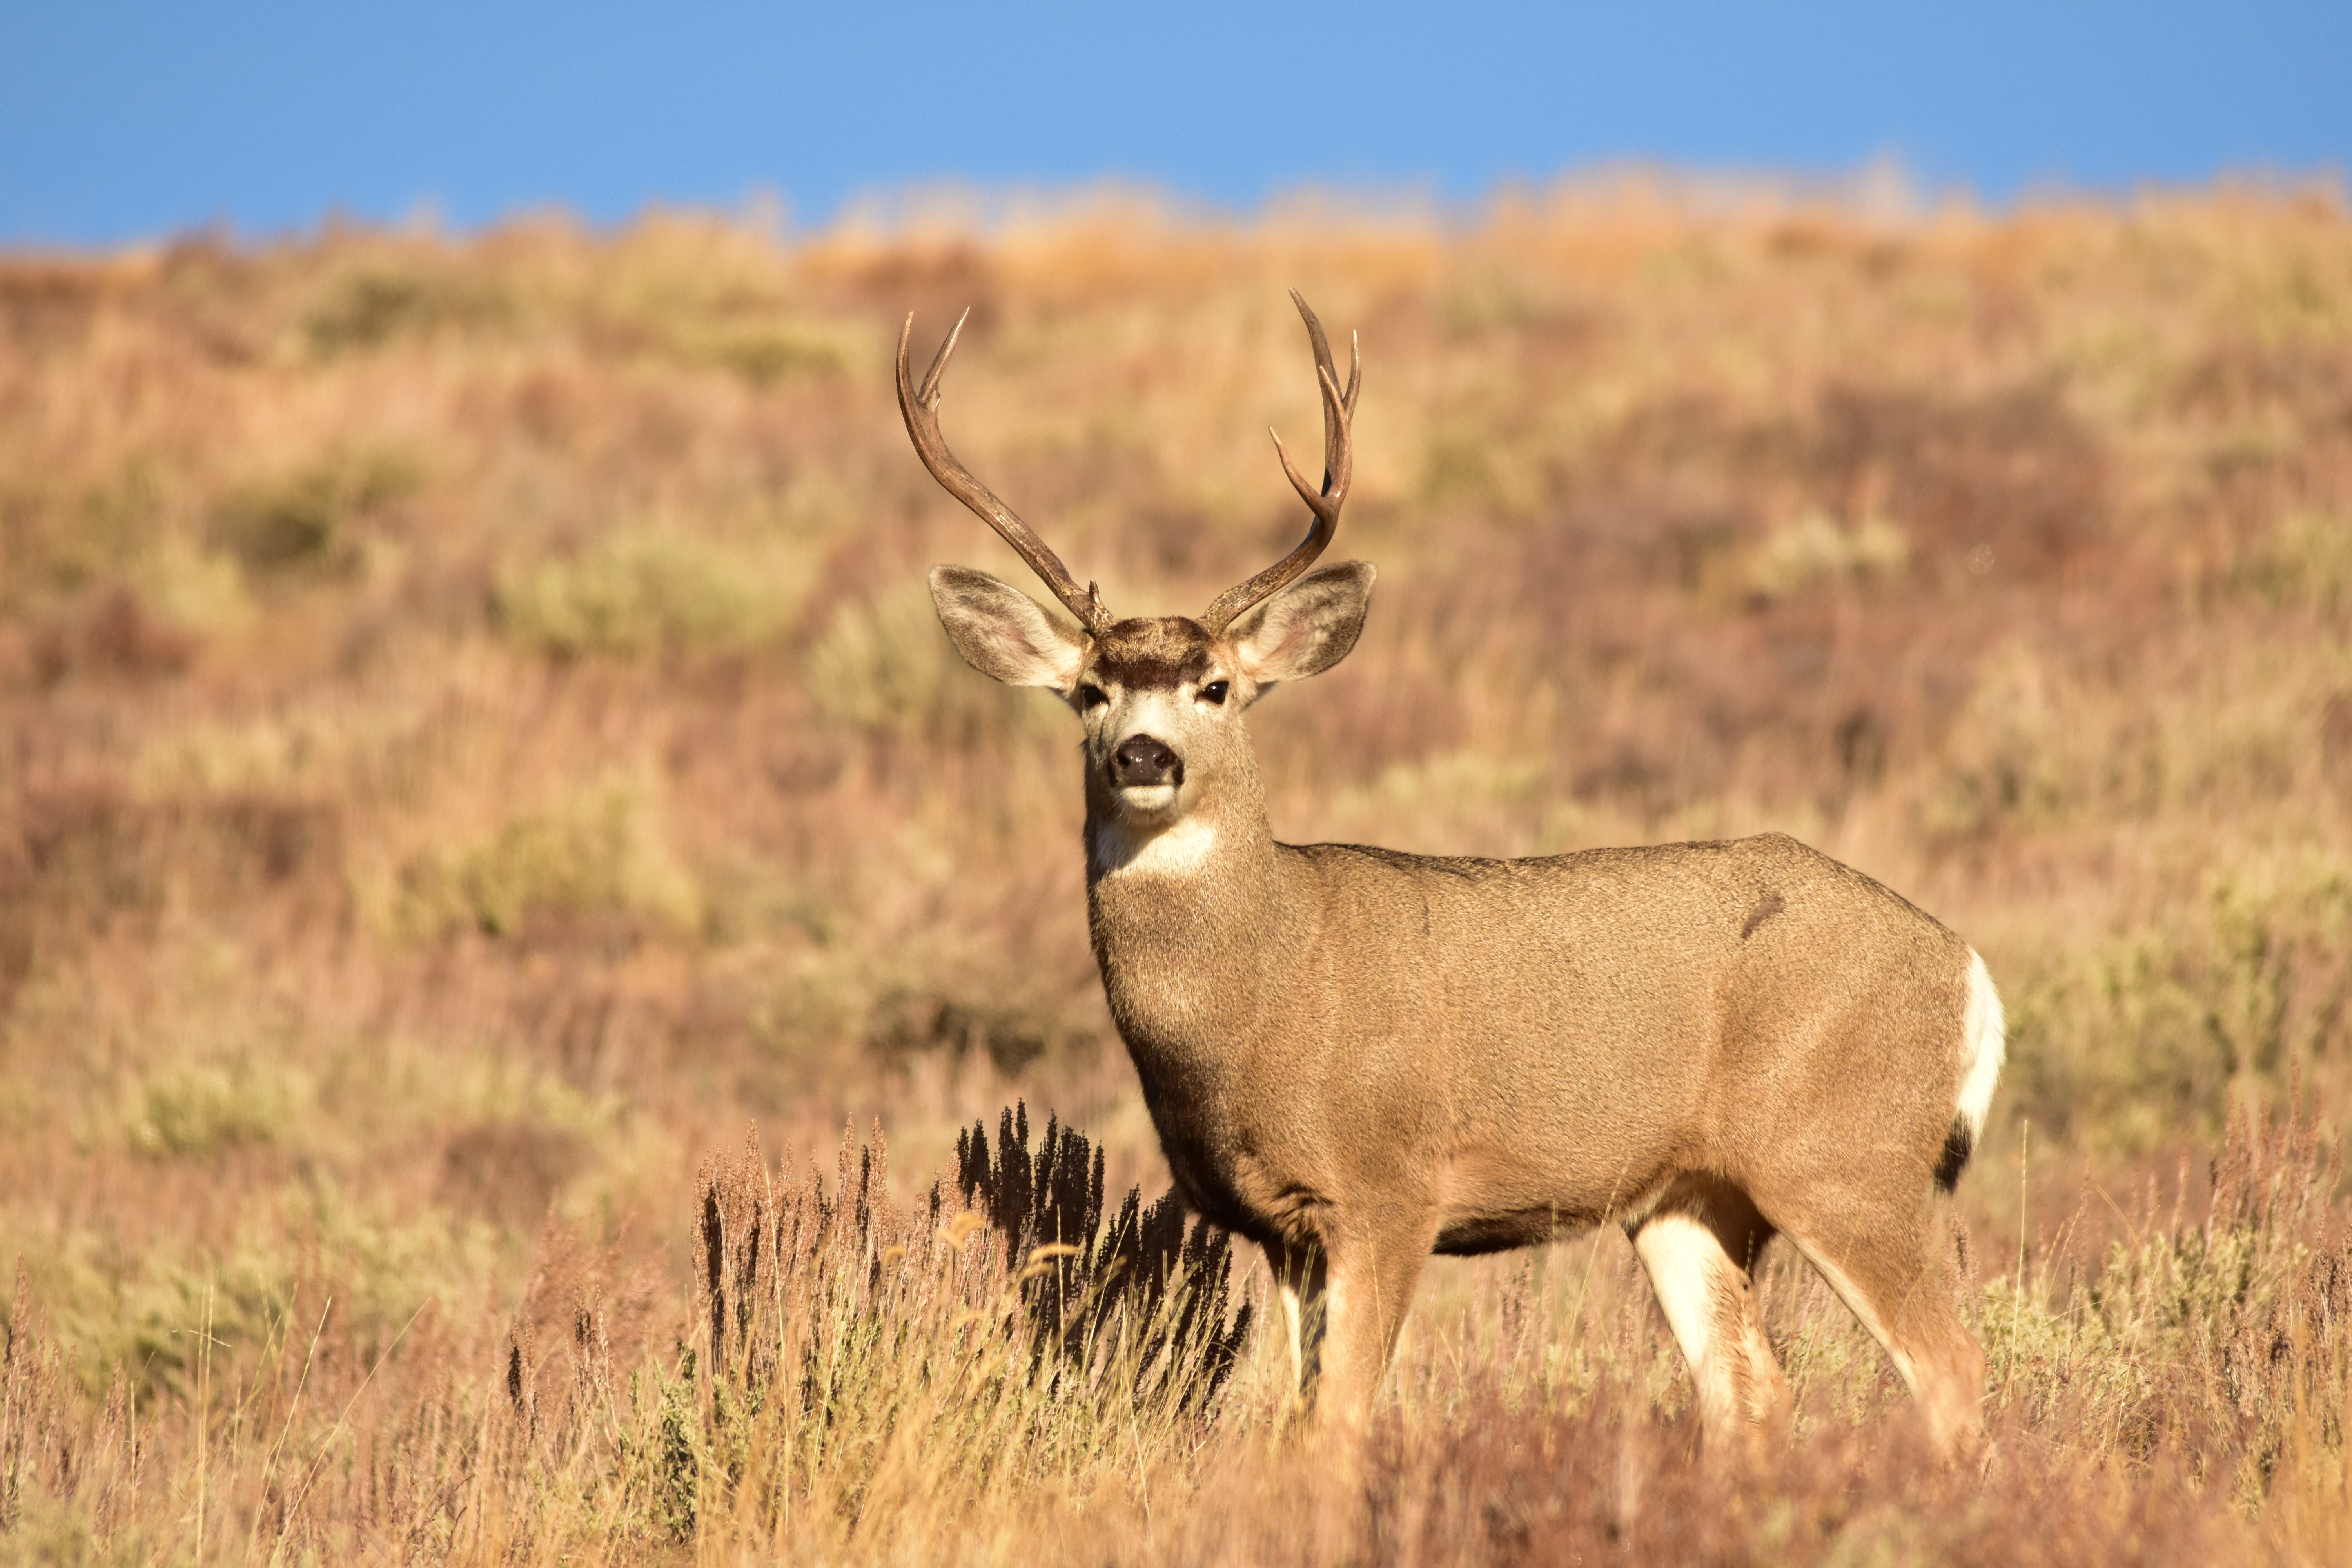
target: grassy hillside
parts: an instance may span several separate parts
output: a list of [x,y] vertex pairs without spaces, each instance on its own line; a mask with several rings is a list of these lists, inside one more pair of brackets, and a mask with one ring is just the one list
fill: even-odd
[[[1503,205],[1458,232],[1314,214],[1218,227],[1110,201],[1005,229],[770,237],[698,218],[652,217],[614,236],[523,220],[472,238],[333,230],[306,241],[0,260],[0,1252],[21,1260],[0,1395],[0,1560],[1339,1560],[2110,1561],[2337,1560],[2352,1532],[2352,1261],[2336,1139],[2352,1069],[2352,220],[2339,198],[2220,192],[1891,223],[1769,202],[1703,205],[1638,187]],[[1616,1236],[1433,1274],[1379,1438],[1358,1468],[1304,1463],[1282,1442],[1271,1345],[1253,1337],[1215,1399],[1135,1398],[1118,1370],[1038,1374],[1018,1244],[953,1181],[955,1131],[1020,1099],[1092,1135],[1110,1196],[1165,1180],[1086,945],[1072,721],[964,669],[932,621],[921,571],[952,560],[1022,581],[1020,563],[929,481],[898,426],[888,363],[906,310],[924,348],[972,305],[943,416],[955,447],[1123,612],[1191,611],[1288,546],[1303,524],[1263,430],[1313,447],[1316,395],[1289,285],[1364,346],[1357,486],[1337,552],[1381,565],[1371,624],[1349,663],[1253,713],[1278,835],[1496,855],[1784,828],[1892,884],[1979,946],[2010,1002],[2012,1064],[1960,1199],[2000,1449],[1984,1477],[1939,1475],[1918,1454],[1890,1367],[1809,1273],[1776,1262],[1768,1300],[1805,1415],[1774,1474],[1746,1484],[1696,1464],[1687,1385]],[[726,1334],[711,1215],[835,1215]],[[878,1117],[898,1173],[799,1174]]]

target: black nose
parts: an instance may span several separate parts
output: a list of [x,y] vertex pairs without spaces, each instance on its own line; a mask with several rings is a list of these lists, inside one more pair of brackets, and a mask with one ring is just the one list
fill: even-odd
[[1115,786],[1180,785],[1183,783],[1182,761],[1171,747],[1152,736],[1139,734],[1123,741],[1114,752],[1109,771]]

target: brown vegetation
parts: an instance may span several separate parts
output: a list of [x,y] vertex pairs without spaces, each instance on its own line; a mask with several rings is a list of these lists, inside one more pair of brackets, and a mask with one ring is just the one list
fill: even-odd
[[[2328,1561],[2352,1538],[2352,1259],[2333,1130],[2352,1082],[2352,225],[2339,198],[2221,193],[1888,223],[1764,201],[1726,208],[1634,189],[1504,205],[1460,232],[1318,216],[1227,229],[1106,205],[989,235],[834,232],[785,245],[714,222],[655,217],[609,237],[522,222],[465,241],[387,232],[0,264],[0,1255],[21,1259],[0,1373],[0,1560],[947,1560]],[[1696,1464],[1686,1383],[1617,1237],[1440,1270],[1424,1289],[1373,1448],[1357,1468],[1305,1464],[1279,1439],[1278,1347],[1223,1336],[1264,1280],[1247,1258],[1213,1311],[1214,1247],[1101,1196],[1164,1184],[1087,955],[1066,717],[963,670],[933,622],[919,572],[942,560],[1023,571],[908,453],[888,383],[898,321],[976,306],[952,388],[957,447],[1118,605],[1183,607],[1290,543],[1303,521],[1261,433],[1313,429],[1285,287],[1364,338],[1356,486],[1340,549],[1381,567],[1370,626],[1347,665],[1255,715],[1278,833],[1487,854],[1787,828],[1931,908],[1983,951],[2011,1005],[2013,1063],[1960,1197],[1998,1450],[1982,1476],[1928,1464],[1879,1353],[1800,1264],[1772,1263],[1767,1316],[1800,1399],[1799,1436],[1760,1476]],[[1093,1226],[1065,1237],[956,1160],[956,1131],[1020,1097],[1092,1135],[1103,1171],[1032,1185]],[[831,1179],[735,1155],[748,1121],[808,1150],[878,1114],[911,1181],[847,1153]]]

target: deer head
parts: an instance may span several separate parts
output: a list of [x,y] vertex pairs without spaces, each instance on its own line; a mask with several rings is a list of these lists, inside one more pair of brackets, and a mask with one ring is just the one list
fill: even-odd
[[939,430],[940,381],[964,322],[960,318],[917,387],[908,356],[914,318],[908,317],[897,358],[899,403],[915,447],[937,480],[1006,540],[1078,621],[1074,626],[1000,579],[968,567],[936,567],[929,578],[939,616],[959,652],[976,669],[1005,683],[1055,690],[1084,721],[1088,814],[1098,869],[1183,823],[1258,805],[1259,785],[1241,713],[1277,683],[1315,675],[1340,661],[1358,640],[1375,574],[1370,563],[1352,561],[1309,570],[1332,540],[1352,474],[1351,420],[1360,382],[1360,356],[1352,343],[1349,382],[1341,389],[1325,331],[1297,291],[1291,292],[1312,342],[1324,415],[1326,454],[1322,485],[1311,488],[1274,436],[1283,469],[1313,514],[1307,535],[1285,559],[1219,595],[1200,616],[1115,617],[1092,583],[1082,589],[1053,550],[952,456]]

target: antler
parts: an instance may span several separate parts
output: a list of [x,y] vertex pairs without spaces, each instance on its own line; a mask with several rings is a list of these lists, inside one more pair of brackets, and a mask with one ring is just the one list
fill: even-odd
[[938,416],[941,376],[970,312],[969,307],[942,342],[918,392],[912,381],[908,353],[914,316],[910,311],[902,332],[897,362],[898,395],[908,431],[918,453],[937,481],[999,533],[1089,631],[1099,637],[1116,619],[1101,603],[1094,583],[1081,589],[1055,552],[952,455],[940,434]]
[[1218,596],[1201,618],[1202,626],[1213,636],[1255,605],[1287,586],[1312,565],[1332,540],[1352,475],[1352,415],[1359,390],[1360,369],[1360,345],[1351,332],[1351,372],[1344,393],[1339,387],[1328,341],[1318,319],[1296,288],[1289,292],[1308,330],[1322,395],[1326,444],[1325,473],[1319,491],[1310,488],[1291,461],[1278,434],[1271,431],[1286,475],[1315,515],[1307,537],[1282,561]]

